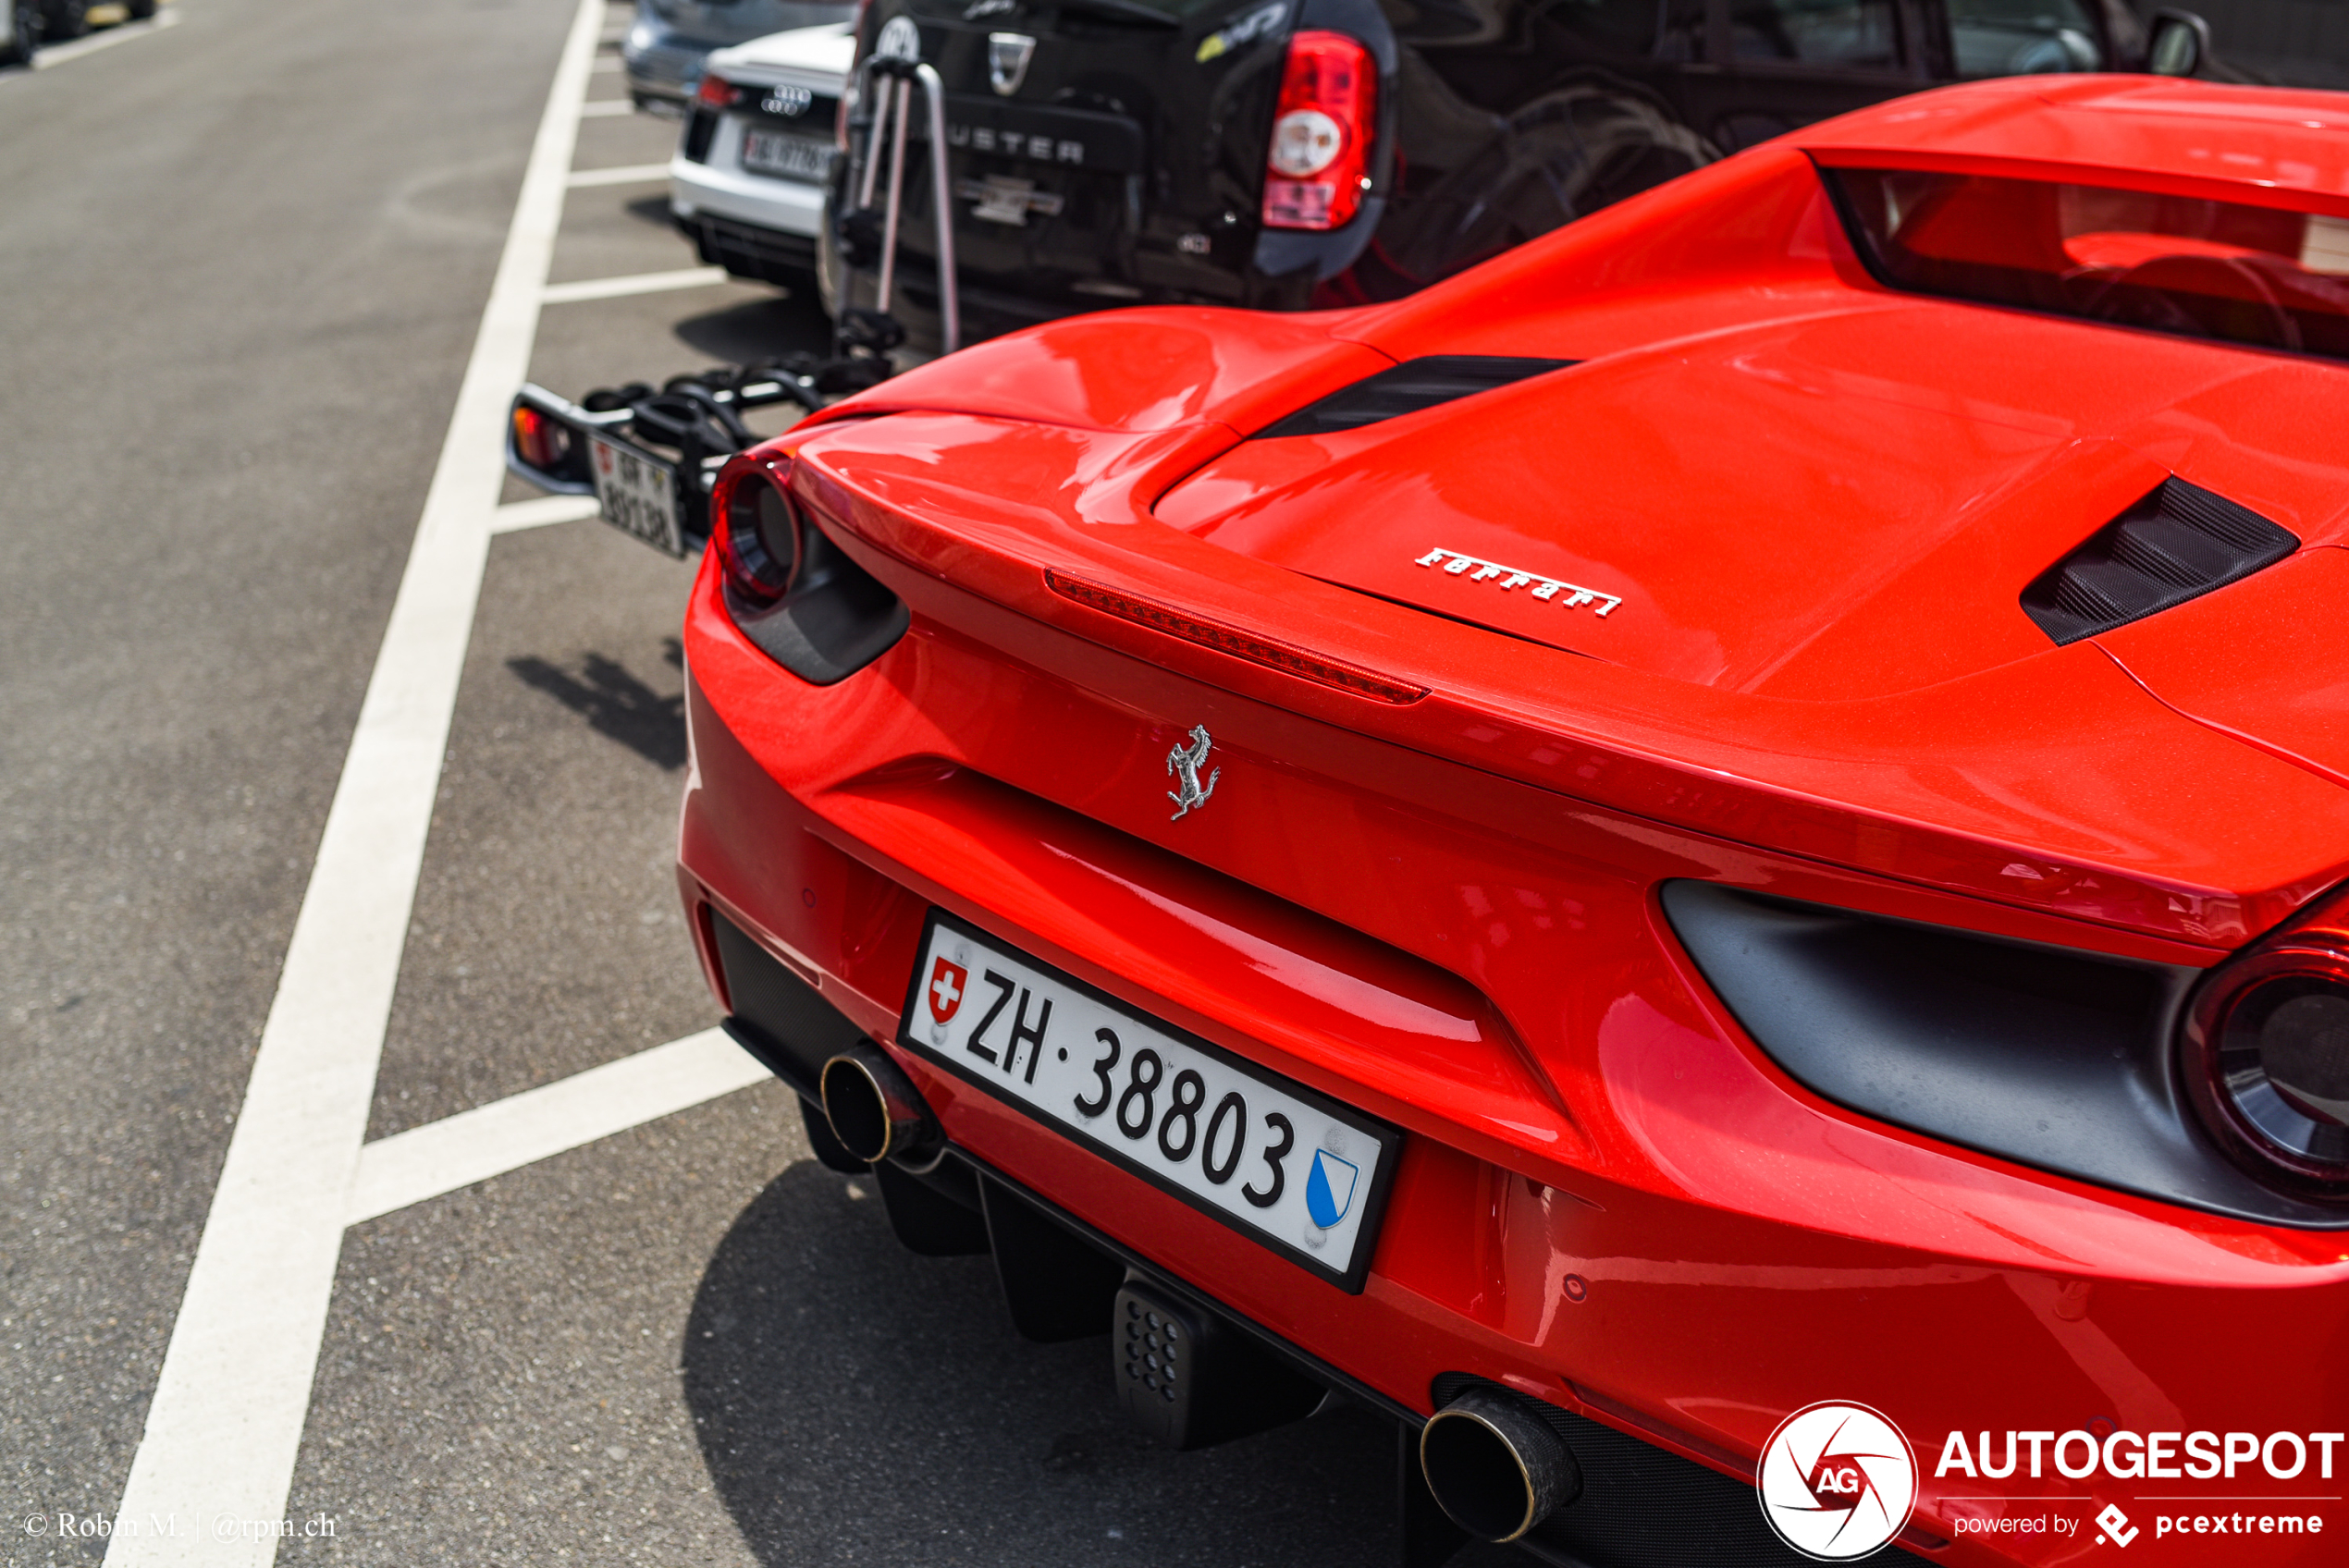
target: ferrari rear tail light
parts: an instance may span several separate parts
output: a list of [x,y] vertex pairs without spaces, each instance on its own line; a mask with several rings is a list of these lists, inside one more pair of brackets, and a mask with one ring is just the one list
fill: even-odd
[[797,577],[804,543],[804,522],[786,491],[791,472],[790,459],[744,457],[731,462],[721,472],[711,496],[712,537],[718,552],[729,609],[738,617],[769,609],[789,593]]
[[706,73],[701,79],[695,96],[700,104],[718,109],[729,108],[740,102],[744,96],[743,90],[712,73]]
[[2240,1165],[2268,1184],[2314,1198],[2349,1201],[2349,919],[2348,896],[2208,975],[2185,1017],[2183,1059],[2187,1090],[2209,1133]]
[[560,470],[571,453],[572,444],[569,431],[563,424],[529,407],[517,405],[511,413],[515,454],[529,467],[550,473]]
[[1243,659],[1363,697],[1396,704],[1408,704],[1427,695],[1428,687],[1402,682],[1347,662],[1195,616],[1057,570],[1046,570],[1047,584],[1055,594],[1106,614]]
[[1261,217],[1267,227],[1325,230],[1341,227],[1356,214],[1369,182],[1369,158],[1374,128],[1376,68],[1366,46],[1349,36],[1324,31],[1301,31],[1291,37],[1269,149]]
[[840,546],[790,493],[793,459],[769,447],[738,453],[721,471],[710,495],[711,539],[727,614],[747,639],[783,668],[816,686],[836,683],[879,658],[909,629],[911,613],[902,600]]

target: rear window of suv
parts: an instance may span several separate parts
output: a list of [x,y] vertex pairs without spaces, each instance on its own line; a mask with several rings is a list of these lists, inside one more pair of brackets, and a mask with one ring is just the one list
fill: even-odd
[[1856,246],[1876,276],[1895,288],[2230,343],[2349,360],[2349,219],[2297,210],[2118,188],[1974,174],[1859,168],[1823,168]]

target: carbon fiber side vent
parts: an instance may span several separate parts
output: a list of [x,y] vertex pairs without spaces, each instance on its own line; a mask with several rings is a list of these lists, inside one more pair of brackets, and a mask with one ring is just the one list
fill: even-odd
[[2273,522],[2216,494],[2172,476],[2034,581],[2020,596],[2023,610],[2060,646],[2098,634],[2177,606],[2281,561],[2299,546],[2299,538]]
[[1495,388],[1579,362],[1575,361],[1481,356],[1429,356],[1413,359],[1338,390],[1257,433],[1257,438],[1333,434],[1363,426]]

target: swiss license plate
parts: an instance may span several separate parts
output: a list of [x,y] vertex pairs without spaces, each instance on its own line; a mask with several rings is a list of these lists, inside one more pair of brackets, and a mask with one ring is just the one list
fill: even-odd
[[820,183],[828,175],[834,146],[830,141],[755,129],[745,129],[742,153],[742,165],[749,172]]
[[911,1049],[1351,1292],[1362,1289],[1400,1139],[1395,1129],[1150,1018],[933,910],[901,1022],[898,1040]]
[[671,556],[681,557],[685,554],[676,509],[673,470],[667,464],[632,451],[599,435],[591,435],[594,481],[603,518],[622,532]]

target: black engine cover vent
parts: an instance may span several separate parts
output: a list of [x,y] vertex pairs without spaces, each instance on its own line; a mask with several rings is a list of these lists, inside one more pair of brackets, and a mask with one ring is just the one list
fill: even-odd
[[2295,534],[2238,504],[2173,475],[2033,582],[2020,596],[2023,611],[2060,645],[2094,636],[2184,603],[2285,558],[2301,544]]
[[1428,356],[1416,358],[1350,385],[1295,412],[1257,434],[1259,438],[1329,435],[1360,427],[1498,387],[1580,362],[1575,361],[1489,356]]

